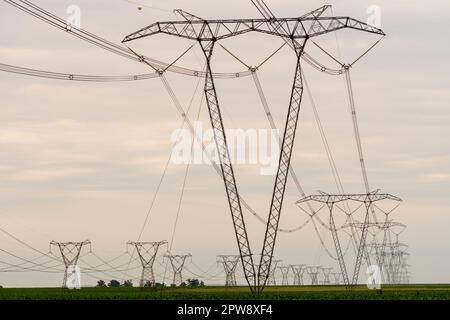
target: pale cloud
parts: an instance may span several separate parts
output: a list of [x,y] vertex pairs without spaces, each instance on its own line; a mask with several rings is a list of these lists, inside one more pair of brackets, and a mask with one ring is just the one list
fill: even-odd
[[[0,211],[6,210],[1,223],[25,240],[46,249],[49,240],[93,238],[101,256],[106,252],[122,254],[125,241],[136,238],[171,150],[170,136],[182,121],[158,79],[140,82],[97,84],[53,81],[0,73],[2,96],[0,112]],[[414,277],[419,281],[442,281],[448,278],[449,260],[429,253],[431,246],[448,251],[450,241],[444,235],[448,226],[450,176],[448,91],[450,68],[448,61],[449,48],[445,33],[450,26],[447,18],[450,2],[434,0],[430,2],[379,0],[383,26],[388,34],[379,47],[352,69],[360,126],[371,186],[402,195],[405,200],[395,217],[409,226],[403,235],[410,246]],[[0,62],[64,72],[95,74],[127,74],[151,72],[147,67],[112,55],[52,28],[0,1],[0,23],[16,23],[16,28],[1,28]],[[175,249],[193,253],[196,264],[207,265],[215,262],[215,255],[222,252],[237,252],[223,184],[211,165],[191,166]],[[356,192],[364,190],[342,78],[328,77],[304,66],[346,190]],[[145,9],[141,11],[123,1],[97,0],[76,0],[82,9],[83,27],[119,43],[126,34],[158,20],[174,19],[173,14]],[[293,165],[307,193],[320,189],[331,193],[335,188],[307,95],[305,95],[293,161]],[[251,77],[217,81],[227,127],[268,128]],[[155,240],[170,238],[185,166],[170,165],[143,238]],[[285,120],[292,78],[293,56],[289,50],[284,50],[260,70],[261,80],[278,126]],[[191,0],[154,0],[151,5],[171,9],[180,7],[205,18],[259,17],[251,2]],[[280,236],[276,255],[291,263],[335,265],[324,253],[317,262],[320,245],[312,227],[308,227],[298,233]],[[239,189],[257,211],[266,217],[273,187],[273,177],[260,177],[259,168],[244,165],[235,167]],[[165,36],[132,44],[147,55],[169,61],[177,56],[189,43]],[[253,43],[245,37],[225,44],[251,64],[258,63],[280,45],[262,37]],[[281,224],[283,228],[303,223],[304,218],[294,204],[299,196],[290,177]],[[283,16],[302,14],[321,5],[316,1],[267,1],[275,13]],[[371,1],[332,0],[334,14],[350,15],[363,20]],[[168,78],[185,108],[191,98],[197,79],[168,74]],[[213,67],[225,71],[245,69],[219,49]],[[259,247],[261,223],[246,212],[246,219],[255,249]],[[61,16],[72,0],[51,1],[43,0],[37,3]],[[180,62],[184,66],[202,67],[204,61],[197,48],[196,54],[190,53]],[[45,280],[35,274],[26,279],[38,285],[59,285],[60,276]],[[6,281],[5,285],[27,285],[19,275]],[[210,126],[205,103],[201,115],[205,129]],[[202,82],[191,110],[195,114],[203,87]],[[446,267],[439,269],[423,268],[424,260]],[[334,50],[337,38],[331,37],[322,41]],[[350,38],[359,51],[365,47],[366,42]],[[326,247],[333,249],[332,236],[325,234]],[[340,32],[338,38],[342,46],[348,38]],[[10,242],[12,249],[21,250],[20,246]]]
[[431,173],[433,174],[428,174],[423,176],[423,179],[428,182],[450,182],[450,173]]
[[37,134],[29,132],[25,132],[16,130],[8,130],[2,129],[4,130],[0,130],[0,144],[5,145],[37,145],[42,143],[42,141],[38,136]]
[[446,165],[450,169],[450,154],[448,155],[433,156],[423,157],[415,157],[409,156],[406,158],[392,161],[391,163],[396,166],[403,167],[407,167],[412,169],[423,168],[432,168],[439,165]]
[[91,172],[91,170],[86,168],[67,168],[63,169],[58,169],[36,170],[29,170],[21,171],[11,176],[9,179],[24,182],[31,181],[35,182],[40,181],[46,181],[58,179],[63,179],[78,176],[82,176],[87,174]]

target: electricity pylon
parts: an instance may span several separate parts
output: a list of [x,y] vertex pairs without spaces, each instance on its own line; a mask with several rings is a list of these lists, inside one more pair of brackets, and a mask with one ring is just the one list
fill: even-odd
[[294,280],[293,284],[299,286],[299,285],[303,285],[303,273],[305,269],[305,265],[290,265],[290,267],[294,275]]
[[318,277],[319,273],[322,268],[321,266],[310,266],[306,267],[307,272],[309,275],[311,279],[311,284],[314,285],[318,285]]
[[153,286],[155,285],[155,279],[154,275],[153,266],[158,251],[161,246],[167,244],[167,241],[153,242],[138,242],[128,241],[126,246],[133,246],[136,250],[142,265],[142,269],[141,276],[139,284],[140,287]]
[[400,254],[400,258],[398,272],[398,280],[400,284],[408,284],[409,282],[409,273],[407,260],[410,254],[406,252],[402,251]]
[[405,248],[409,247],[406,244],[396,241],[392,243],[390,242],[384,244],[384,249],[381,253],[383,264],[383,270],[386,275],[385,281],[390,284],[399,284],[398,278],[399,274],[402,264],[402,262],[406,262],[406,258],[409,254],[405,250],[400,248]]
[[269,277],[267,281],[267,285],[270,285],[275,286],[276,284],[276,270],[278,266],[279,263],[281,263],[281,260],[273,260],[272,262],[271,269],[271,273],[270,271]]
[[[235,19],[219,20],[206,20],[181,10],[175,11],[187,21],[171,21],[154,23],[135,32],[125,37],[123,43],[162,33],[198,42],[204,54],[206,61],[206,71],[204,89],[210,119],[213,130],[224,183],[232,218],[237,242],[245,277],[252,292],[262,292],[269,278],[287,180],[295,138],[303,92],[302,72],[300,61],[308,39],[346,28],[377,34],[384,35],[383,31],[379,29],[349,17],[324,17],[323,14],[330,6],[325,6],[299,17],[291,18]],[[279,163],[275,180],[259,267],[256,273],[253,257],[242,211],[240,198],[231,159],[211,65],[214,49],[217,42],[251,32],[261,33],[280,38],[290,44],[295,54],[296,66],[279,159]],[[141,56],[140,60],[145,61],[145,57]],[[162,74],[166,70],[160,70]]]
[[289,285],[288,274],[289,274],[290,266],[280,266],[279,268],[282,274],[282,286],[286,286]]
[[333,269],[334,268],[322,268],[322,272],[324,277],[323,282],[324,285],[329,285],[331,283],[330,279],[330,275]]
[[174,274],[172,284],[173,285],[177,286],[181,285],[183,281],[182,276],[182,271],[184,267],[186,259],[192,257],[191,254],[181,255],[174,255],[168,254],[164,256],[166,257],[164,258],[168,258],[172,267]]
[[224,268],[224,269],[226,276],[225,286],[230,287],[237,286],[236,276],[235,274],[236,270],[240,257],[239,255],[220,255],[218,256],[217,257],[217,263],[221,263]]
[[[317,195],[312,195],[301,199],[296,203],[299,205],[310,202],[310,201],[320,203],[327,207],[329,212],[329,227],[331,231],[344,283],[348,288],[351,285],[356,285],[359,277],[362,260],[364,256],[368,265],[371,265],[369,255],[366,246],[366,240],[370,223],[369,214],[374,208],[374,203],[386,200],[397,202],[401,202],[401,199],[392,195],[384,193],[380,193],[378,189],[367,194],[344,194],[332,195],[322,192]],[[334,217],[334,210],[337,209],[343,211],[338,205],[339,203],[352,201],[360,204],[364,214],[364,222],[361,223],[361,231],[360,240],[358,245],[356,258],[352,280],[350,281],[341,246]],[[355,212],[351,212],[347,214],[350,216]]]
[[332,275],[334,280],[334,284],[337,285],[341,284],[340,283],[341,273],[339,272],[333,272]]
[[91,240],[86,240],[82,242],[61,242],[51,241],[49,246],[58,246],[65,268],[63,281],[62,288],[67,288],[72,287],[67,284],[70,277],[73,280],[74,284],[80,285],[80,279],[78,278],[80,275],[76,273],[78,261],[79,257],[82,250],[83,246],[87,245],[91,245]]
[[[398,234],[392,231],[395,227],[401,230],[401,232],[406,229],[406,225],[395,221],[389,220],[389,215],[392,211],[383,213],[386,215],[384,222],[371,222],[366,224],[367,228],[372,229],[372,234],[373,238],[371,242],[365,244],[368,249],[368,253],[374,255],[376,259],[377,264],[379,268],[383,283],[389,283],[389,275],[385,265],[387,262],[385,253],[387,249],[387,244],[392,243],[392,234],[395,234],[398,240]],[[363,223],[355,222],[348,224],[355,229],[361,229],[365,226]],[[382,235],[382,239],[377,239],[378,234]],[[348,225],[344,225],[343,228],[347,227]]]

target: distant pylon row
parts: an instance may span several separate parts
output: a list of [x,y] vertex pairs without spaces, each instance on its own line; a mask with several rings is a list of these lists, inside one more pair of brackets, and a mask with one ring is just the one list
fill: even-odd
[[[91,240],[87,240],[80,242],[62,242],[50,241],[50,248],[53,246],[58,246],[65,268],[62,288],[69,288],[76,287],[75,283],[70,283],[67,281],[79,282],[79,277],[75,274],[81,252],[84,246],[91,245]],[[141,287],[152,287],[156,284],[153,267],[158,252],[161,246],[166,245],[168,241],[148,242],[138,242],[130,241],[126,244],[135,248],[142,266],[142,270],[139,285]],[[187,259],[191,257],[191,254],[179,255],[174,255],[166,253],[163,257],[169,261],[173,271],[173,279],[172,284],[179,286],[183,282],[182,275],[183,268]]]
[[[298,286],[307,284],[304,280],[304,275],[308,274],[311,281],[310,285],[332,285],[330,284],[341,285],[341,272],[333,272],[333,268],[325,268],[321,266],[307,266],[303,264],[296,264],[282,265],[278,266],[282,260],[273,260],[268,281],[268,285],[274,286],[277,285],[276,280],[276,272],[278,269],[281,273],[282,277],[281,285],[286,286],[291,284]],[[236,276],[236,272],[239,260],[239,255],[219,255],[217,258],[217,262],[223,266],[226,275],[225,286],[228,287],[237,286]],[[293,275],[293,282],[289,283],[289,276],[291,272]],[[331,276],[333,276],[333,284],[331,280]],[[319,282],[319,275],[321,279]]]

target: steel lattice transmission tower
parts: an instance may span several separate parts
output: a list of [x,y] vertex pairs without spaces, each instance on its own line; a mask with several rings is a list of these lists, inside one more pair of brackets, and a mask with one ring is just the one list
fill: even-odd
[[179,286],[183,282],[182,273],[187,258],[192,258],[191,254],[181,255],[175,255],[167,254],[169,255],[165,255],[165,258],[169,259],[171,265],[174,273],[173,278],[172,284],[176,286]]
[[306,267],[307,272],[309,275],[311,279],[311,284],[314,285],[318,285],[318,277],[319,273],[322,268],[321,266],[310,266]]
[[[357,284],[359,277],[362,260],[364,256],[368,265],[370,265],[370,258],[367,249],[366,241],[369,229],[371,225],[370,219],[370,214],[374,208],[374,203],[376,203],[387,200],[400,203],[401,199],[390,194],[384,193],[380,193],[378,189],[367,194],[344,194],[332,195],[322,192],[317,195],[312,195],[301,199],[296,203],[299,205],[310,202],[314,202],[322,204],[328,209],[329,217],[329,227],[331,231],[344,283],[347,287],[353,286]],[[347,267],[345,262],[340,240],[337,231],[338,229],[335,222],[334,212],[335,208],[344,211],[337,205],[344,202],[355,202],[359,204],[363,211],[363,215],[364,221],[358,224],[361,230],[359,239],[360,239],[357,249],[356,259],[351,280],[347,271]],[[348,214],[351,216],[354,212]]]
[[237,286],[236,276],[235,274],[236,270],[240,257],[239,255],[220,255],[218,256],[217,257],[217,263],[220,263],[224,268],[224,269],[226,276],[225,286],[230,287]]
[[341,280],[340,281],[341,275],[341,273],[339,272],[334,272],[330,274],[333,276],[334,282],[335,285],[339,285]]
[[276,284],[276,270],[278,266],[279,262],[280,264],[282,260],[273,260],[272,263],[271,267],[271,271],[269,275],[269,277],[267,281],[267,285],[270,285],[275,286]]
[[[368,253],[375,256],[377,264],[380,270],[383,283],[390,283],[390,279],[389,270],[386,269],[387,265],[385,265],[387,261],[386,258],[386,253],[389,249],[388,244],[392,243],[392,234],[394,228],[398,228],[402,231],[406,229],[406,225],[388,219],[388,215],[393,211],[385,213],[386,217],[384,222],[371,222],[365,225],[371,229],[373,238],[371,242],[366,244],[367,249]],[[361,229],[365,226],[363,223],[354,222],[350,224],[356,229]],[[382,239],[377,239],[377,234],[382,234]],[[398,242],[398,234],[395,234],[397,238],[396,244]]]
[[333,268],[322,268],[323,278],[324,276],[323,283],[325,285],[331,285],[330,276],[333,270]]
[[290,265],[290,267],[294,275],[294,280],[293,284],[299,286],[299,285],[303,285],[303,274],[305,269],[305,265]]
[[68,288],[68,284],[67,282],[72,273],[75,269],[71,271],[70,268],[77,268],[78,260],[80,256],[83,246],[91,245],[91,240],[86,240],[82,242],[61,242],[51,241],[49,247],[54,246],[58,247],[65,267],[64,276],[63,281],[62,288]]
[[137,252],[142,265],[142,269],[141,276],[139,284],[140,287],[153,286],[155,285],[155,279],[154,275],[153,266],[158,251],[161,246],[167,244],[167,241],[151,242],[138,242],[128,241],[126,246],[131,246],[135,248]]
[[[325,6],[299,17],[289,18],[237,19],[213,20],[206,20],[181,10],[175,11],[184,17],[185,21],[170,21],[154,23],[135,32],[125,37],[123,42],[127,42],[158,34],[165,34],[190,40],[197,41],[203,52],[206,60],[206,71],[204,88],[211,124],[214,131],[216,146],[237,242],[245,277],[252,292],[261,292],[265,286],[270,274],[274,250],[287,180],[295,138],[303,92],[302,71],[300,61],[308,39],[346,28],[377,34],[384,35],[383,31],[360,21],[349,17],[324,17],[323,15],[330,6]],[[211,65],[214,49],[217,42],[252,32],[261,33],[277,37],[290,44],[295,54],[296,65],[281,147],[278,168],[275,180],[259,267],[256,271],[252,253],[241,206],[241,202],[228,146],[226,134]],[[140,57],[144,62],[146,57]]]
[[289,270],[292,268],[289,266],[280,266],[279,268],[282,274],[282,285],[285,286],[289,285],[289,278],[288,280]]

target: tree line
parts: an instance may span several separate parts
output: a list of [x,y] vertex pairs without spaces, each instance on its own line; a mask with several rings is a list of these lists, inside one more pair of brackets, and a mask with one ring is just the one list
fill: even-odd
[[[134,287],[133,281],[131,280],[126,280],[121,283],[120,281],[113,279],[114,280],[110,280],[107,284],[104,280],[99,280],[97,283],[96,287],[101,288],[121,288],[119,287],[127,288]],[[205,286],[204,282],[197,279],[187,279],[186,282],[182,282],[178,287],[192,288],[196,288],[203,287]],[[161,288],[167,286],[163,283],[152,283],[148,281],[144,284],[144,287],[157,287]],[[173,285],[172,283],[171,287],[175,287],[174,283]]]

